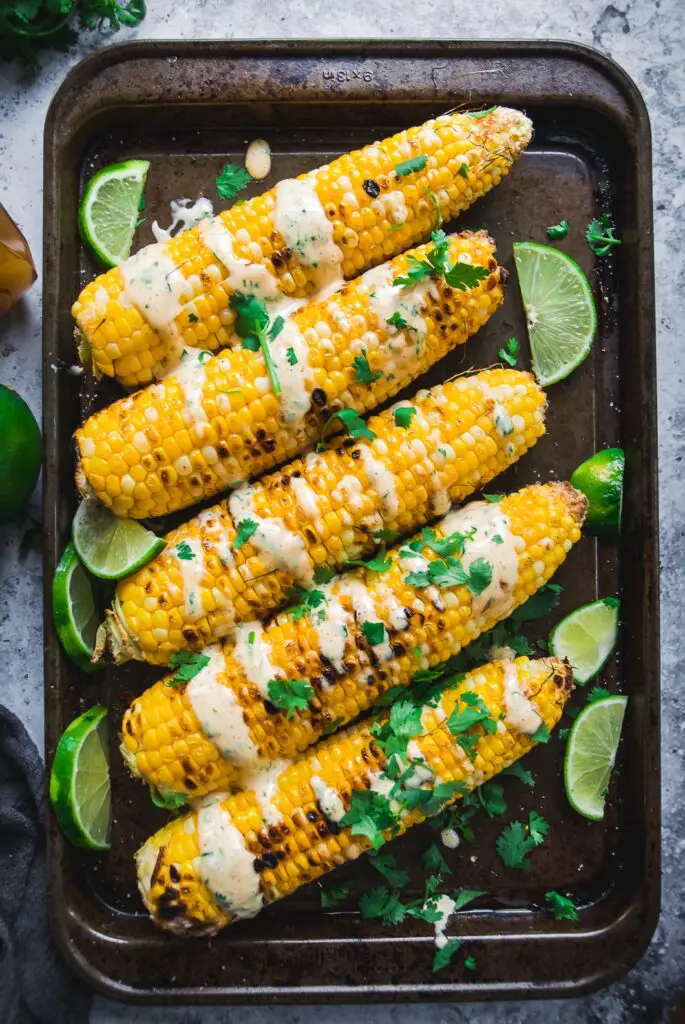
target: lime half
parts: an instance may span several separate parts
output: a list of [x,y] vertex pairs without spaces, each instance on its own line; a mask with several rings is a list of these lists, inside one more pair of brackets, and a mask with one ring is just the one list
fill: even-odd
[[605,801],[614,764],[628,698],[621,696],[611,696],[590,704],[583,709],[576,719],[569,734],[564,765],[564,778],[567,797],[575,810],[582,815],[595,821],[603,819]]
[[107,708],[95,706],[74,720],[62,734],[55,753],[50,776],[50,799],[61,830],[67,839],[75,845],[94,850],[105,850],[109,848],[110,802],[110,787],[107,726]]
[[516,243],[513,247],[519,285],[526,316],[534,372],[543,388],[564,379],[588,356],[596,333],[597,321],[595,305],[589,283],[579,266],[569,257],[558,249],[534,243]]
[[571,476],[571,484],[584,493],[589,502],[585,525],[588,532],[596,536],[607,538],[616,538],[619,533],[622,504],[624,468],[625,464],[624,451],[619,448],[608,448],[597,453],[580,465]]
[[70,658],[82,669],[89,672],[96,670],[99,666],[92,663],[99,618],[91,581],[79,560],[73,545],[69,544],[57,567],[53,581],[52,593],[54,621],[60,641]]
[[137,521],[118,518],[96,500],[84,498],[78,509],[72,525],[72,538],[75,549],[86,568],[97,577],[109,580],[117,580],[132,574],[147,563],[166,547],[166,541],[145,528]]
[[550,636],[549,645],[550,653],[559,658],[568,660],[572,665],[575,684],[584,685],[600,672],[614,649],[617,641],[619,600],[610,597],[582,606],[567,616],[555,627]]
[[0,437],[2,441],[0,448],[0,523],[8,522],[18,515],[30,496],[36,484],[41,466],[42,443],[40,429],[28,405],[15,391],[0,384]]
[[103,265],[109,267],[121,264],[130,255],[132,242],[139,215],[142,194],[150,164],[143,160],[130,160],[123,163],[108,166],[96,173],[87,185],[79,207],[79,228],[84,241]]

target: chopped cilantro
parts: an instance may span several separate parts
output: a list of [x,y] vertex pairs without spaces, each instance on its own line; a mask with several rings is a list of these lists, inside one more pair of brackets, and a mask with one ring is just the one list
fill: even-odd
[[535,779],[531,772],[528,771],[521,766],[520,762],[517,761],[512,764],[503,770],[501,774],[506,775],[513,776],[517,778],[526,785],[532,788],[535,786]]
[[[425,528],[420,537],[421,544],[428,547],[437,554],[442,557],[448,556],[456,554],[463,555],[465,550],[465,545],[467,541],[472,539],[476,529],[470,530],[466,533],[461,533],[456,531],[443,538],[439,538],[434,530],[430,528]],[[412,547],[412,543],[408,546]]]
[[543,722],[531,736],[532,741],[542,743],[546,743],[549,741],[551,734],[549,729]]
[[594,687],[589,693],[587,697],[587,704],[593,703],[599,700],[603,700],[611,695],[609,691],[601,687]]
[[346,563],[349,566],[359,566],[371,571],[380,573],[388,571],[392,565],[392,558],[388,556],[384,544],[376,555],[368,560],[353,560]]
[[380,918],[383,924],[389,926],[400,924],[406,918],[407,908],[401,901],[398,893],[389,891],[386,887],[378,887],[367,891],[361,897],[359,901],[359,908],[364,919]]
[[504,796],[504,789],[501,784],[493,780],[474,789],[474,795],[488,816],[492,818],[506,813],[508,806]]
[[401,889],[406,886],[409,880],[409,873],[404,869],[399,868],[394,855],[379,853],[371,850],[369,854],[370,863],[385,879],[394,889]]
[[471,971],[475,970],[477,966],[476,961],[473,956],[469,955],[464,960],[464,967]]
[[411,158],[396,165],[395,170],[396,176],[399,178],[424,169],[427,164],[429,158],[425,155],[420,155]]
[[188,313],[188,318],[189,322],[194,323],[195,323],[199,322],[199,318],[195,313],[191,312]]
[[381,371],[372,371],[367,356],[366,351],[362,349],[362,354],[355,357],[353,364],[357,380],[365,384],[370,384],[384,376]]
[[187,794],[170,792],[163,794],[154,786],[150,786],[150,796],[154,805],[162,809],[172,811],[177,811],[186,806],[188,799]]
[[313,578],[314,582],[321,585],[331,581],[334,577],[335,573],[333,569],[324,565],[320,565],[315,568]]
[[386,319],[386,323],[400,330],[404,330],[409,326],[406,320],[402,317],[400,313],[396,311],[390,317]]
[[196,557],[188,542],[182,541],[175,547],[175,553],[178,559],[185,561],[193,560]]
[[336,886],[330,886],[326,889],[322,889],[320,895],[322,908],[327,909],[335,907],[348,898],[350,890],[350,886],[341,885]]
[[487,268],[457,261],[451,268],[444,273],[445,280],[448,285],[458,290],[467,290],[474,287],[489,276],[489,272]]
[[543,817],[535,811],[529,813],[529,827],[531,838],[536,845],[542,844],[549,830],[549,825]]
[[622,244],[622,240],[615,236],[614,229],[609,215],[603,212],[598,219],[593,219],[588,226],[585,237],[589,246],[595,255],[601,258],[605,255],[615,246]]
[[482,111],[476,112],[468,112],[468,116],[474,119],[481,119],[488,115],[498,108],[495,105]]
[[501,502],[505,496],[504,494],[499,494],[495,493],[491,494],[484,493],[482,496],[485,500],[491,503],[496,504]]
[[286,350],[286,355],[289,366],[294,366],[298,364],[298,360],[294,348],[290,347]]
[[440,204],[436,195],[431,189],[427,188],[423,191],[430,199],[434,207],[436,215],[436,222],[435,224],[436,228],[440,228],[443,222],[443,218],[440,206]]
[[173,676],[168,679],[166,685],[171,686],[177,686],[188,682],[198,674],[211,661],[208,656],[198,652],[194,653],[184,650],[173,653],[169,660],[169,667],[175,671]]
[[546,227],[546,231],[547,235],[550,240],[560,240],[566,237],[568,233],[568,224],[567,220],[563,219],[557,224]]
[[513,630],[518,630],[523,623],[536,619],[545,617],[559,605],[563,589],[559,584],[549,583],[544,585],[523,604],[512,613],[507,620]]
[[517,357],[519,353],[520,347],[518,340],[514,337],[511,337],[498,351],[499,358],[513,368],[517,366]]
[[248,634],[248,645],[251,646],[255,643],[256,638],[256,634],[255,631],[250,631]]
[[415,703],[409,695],[395,701],[392,705],[388,719],[381,724],[377,722],[372,728],[372,733],[378,740],[380,745],[387,757],[396,754],[405,757],[408,742],[421,731],[421,722],[422,708],[420,704]]
[[441,852],[436,843],[431,843],[423,853],[420,858],[421,867],[428,872],[443,875],[452,873]]
[[462,940],[453,938],[448,940],[446,944],[441,948],[437,949],[433,959],[432,972],[435,973],[441,970],[445,967],[449,965],[454,956],[462,946]]
[[278,708],[286,711],[286,718],[291,719],[297,710],[306,710],[310,700],[314,699],[315,693],[311,683],[306,679],[278,680],[273,678],[268,684],[268,700]]
[[476,595],[480,595],[490,583],[492,578],[492,565],[483,558],[475,559],[467,571],[460,560],[449,556],[443,559],[437,559],[429,563],[427,569],[407,574],[405,580],[408,584],[420,588],[435,585],[441,588],[454,586],[465,585]]
[[365,621],[362,625],[362,632],[370,645],[376,645],[384,643],[386,639],[386,632],[384,622],[377,622]]
[[485,895],[484,891],[466,889],[462,888],[451,893],[451,897],[454,903],[454,908],[453,913],[458,911],[471,902],[481,896]]
[[394,410],[394,418],[396,426],[405,429],[409,429],[413,417],[416,413],[417,409],[412,406],[404,406]]
[[462,162],[459,168],[457,173],[465,179],[468,179],[469,175],[469,166],[467,162]]
[[570,898],[566,897],[554,890],[549,890],[545,895],[545,900],[549,905],[552,913],[555,920],[578,920],[578,914],[575,906],[573,902]]
[[235,538],[233,542],[233,546],[234,550],[238,550],[252,537],[259,527],[259,523],[247,517],[239,522]]
[[311,613],[325,603],[326,599],[324,592],[316,589],[308,590],[297,585],[290,588],[287,593],[288,598],[293,601],[293,605],[289,609],[289,613],[295,622],[307,615],[311,615]]
[[394,281],[394,285],[400,287],[412,287],[424,278],[442,276],[449,285],[460,290],[474,287],[478,283],[488,277],[488,270],[482,267],[464,263],[456,262],[452,267],[448,267],[450,241],[441,229],[432,232],[433,247],[426,252],[424,259],[420,260],[413,256],[407,256],[407,272],[405,277],[397,277]]
[[548,824],[537,812],[530,812],[528,825],[518,821],[510,822],[497,839],[496,847],[499,855],[506,867],[529,871],[530,863],[526,858],[535,848],[543,842],[549,828]]
[[333,413],[325,423],[322,430],[321,439],[319,447],[323,445],[326,436],[331,426],[337,419],[349,435],[356,439],[363,438],[370,441],[374,440],[377,436],[369,429],[364,421],[355,410],[347,409],[342,409]]
[[410,810],[419,807],[425,816],[429,817],[441,811],[446,803],[451,800],[457,795],[463,795],[467,788],[459,782],[438,783],[433,789],[415,789],[404,791],[400,794],[403,804]]
[[221,173],[216,180],[217,192],[222,199],[229,200],[233,199],[254,180],[247,170],[232,163],[228,163],[224,167]]
[[353,835],[364,835],[376,850],[383,845],[385,840],[383,832],[396,826],[396,819],[391,809],[389,801],[382,794],[369,790],[353,790],[350,807],[339,823],[343,826],[349,826]]
[[236,313],[235,330],[243,340],[243,346],[254,351],[261,350],[274,394],[280,396],[281,387],[269,349],[269,342],[274,340],[282,330],[285,322],[283,317],[278,316],[271,324],[265,302],[253,295],[249,295],[235,291],[230,298],[230,305]]

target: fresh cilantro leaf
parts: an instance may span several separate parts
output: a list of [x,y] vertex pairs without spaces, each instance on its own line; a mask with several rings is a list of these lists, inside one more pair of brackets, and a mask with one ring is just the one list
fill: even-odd
[[493,571],[492,564],[483,558],[478,558],[472,562],[469,568],[469,576],[467,580],[467,585],[474,595],[479,595],[491,584]]
[[408,742],[421,731],[421,723],[422,707],[414,702],[411,697],[405,697],[397,700],[392,706],[387,720],[381,724],[377,723],[372,727],[372,733],[377,739],[387,758],[396,754],[405,757]]
[[178,651],[173,654],[169,660],[169,667],[175,671],[173,676],[168,679],[166,685],[171,686],[178,686],[187,683],[197,675],[205,666],[209,664],[210,658],[200,652]]
[[409,872],[398,867],[395,857],[390,854],[384,854],[370,851],[369,855],[370,863],[385,879],[394,889],[401,889],[406,886],[409,880]]
[[335,907],[348,898],[350,891],[350,886],[339,885],[337,886],[330,886],[326,889],[322,889],[320,895],[322,908],[327,909]]
[[586,239],[589,246],[595,255],[601,258],[605,255],[615,246],[622,244],[621,239],[617,238],[614,231],[609,214],[604,213],[597,219],[593,219],[588,226],[586,233]]
[[570,731],[570,727],[566,727],[558,729],[558,736],[561,742],[567,741]]
[[542,844],[549,830],[549,823],[539,814],[535,810],[529,813],[529,829],[531,838],[536,846]]
[[150,786],[150,796],[154,805],[162,809],[172,811],[178,811],[188,803],[188,799],[187,794],[170,792],[163,794],[154,786]]
[[195,323],[199,322],[199,318],[195,313],[191,312],[188,313],[188,318],[189,322],[194,323]]
[[456,531],[443,538],[439,538],[434,530],[430,528],[425,528],[420,537],[420,546],[424,545],[428,547],[438,555],[444,557],[456,554],[463,555],[466,542],[472,538],[475,530],[465,533],[461,533]]
[[396,426],[405,429],[409,429],[413,417],[416,413],[417,410],[412,406],[404,406],[394,410],[394,418]]
[[419,155],[396,165],[395,170],[396,176],[399,178],[424,169],[428,161],[427,155]]
[[465,179],[468,179],[469,175],[469,166],[467,162],[462,162],[459,168],[457,173]]
[[455,902],[453,914],[479,897],[485,895],[484,891],[478,890],[473,890],[462,888],[451,893],[451,899]]
[[382,546],[377,555],[367,560],[353,560],[346,563],[349,566],[358,566],[374,572],[382,573],[388,571],[392,565],[392,558],[387,555],[385,546]]
[[477,266],[457,261],[449,270],[444,273],[445,280],[448,285],[458,290],[467,290],[474,287],[489,276],[489,272],[486,267]]
[[314,699],[315,693],[311,683],[306,679],[279,680],[275,679],[268,682],[268,699],[276,707],[286,711],[286,718],[291,719],[297,710],[306,710],[310,700]]
[[365,621],[362,625],[362,632],[370,645],[376,645],[384,643],[386,639],[386,632],[384,622],[377,622]]
[[333,569],[327,566],[322,565],[315,568],[313,578],[314,582],[321,585],[331,581],[334,577],[335,573]]
[[362,383],[369,384],[381,378],[383,375],[381,371],[372,371],[367,356],[366,351],[362,349],[362,354],[355,357],[353,361],[353,365],[357,379]]
[[349,409],[342,409],[333,413],[325,423],[322,430],[320,446],[323,445],[326,436],[331,426],[338,420],[349,435],[357,439],[362,438],[372,441],[376,438],[376,434],[368,428],[366,424],[356,411]]
[[434,956],[432,967],[432,972],[435,973],[449,965],[454,956],[462,946],[462,940],[453,938],[448,940],[445,945],[437,950]]
[[536,845],[527,832],[525,826],[519,821],[514,821],[507,825],[496,841],[496,849],[498,854],[506,867],[530,871],[530,864],[526,859]]
[[531,736],[532,741],[542,743],[546,743],[550,740],[551,733],[548,727],[543,722]]
[[404,330],[409,326],[406,320],[402,317],[400,313],[396,311],[390,317],[386,319],[386,323],[400,330]]
[[186,561],[192,560],[195,558],[195,554],[187,541],[181,541],[176,547],[174,552],[179,560]]
[[274,341],[279,336],[285,325],[285,318],[279,314],[272,322],[268,332],[269,341]]
[[[463,746],[462,739],[467,731],[479,724],[484,727],[488,724],[488,732],[492,733],[496,728],[496,724],[492,718],[486,706],[481,702],[481,706],[474,706],[468,705],[462,708],[457,704],[446,722],[447,727],[452,735],[459,738],[459,743]],[[477,744],[479,736],[473,734]]]
[[374,848],[378,849],[385,841],[384,832],[395,827],[396,823],[396,818],[391,809],[389,801],[382,794],[368,790],[353,790],[350,807],[339,823],[343,826],[349,826],[353,835],[363,835],[367,837]]
[[228,200],[232,200],[254,180],[247,170],[232,163],[228,163],[224,167],[221,173],[216,180],[217,192],[222,199]]
[[[429,924],[433,924],[442,921],[443,915],[437,905],[437,900],[433,898],[428,898],[421,904],[412,906],[408,908],[408,915]],[[433,884],[433,893],[440,883],[440,877],[435,875],[433,879],[426,880]]]
[[230,298],[230,305],[236,313],[235,331],[243,340],[243,346],[255,351],[260,348],[264,359],[274,395],[278,397],[281,393],[281,387],[269,349],[269,341],[278,335],[284,324],[283,317],[277,317],[273,324],[269,325],[269,316],[265,303],[254,295],[249,295],[235,291]]
[[395,278],[394,285],[400,287],[412,287],[419,281],[429,276],[433,277],[444,275],[447,270],[447,261],[449,254],[449,240],[443,231],[439,229],[432,232],[433,247],[426,251],[424,259],[420,260],[412,256],[407,257],[407,276]]
[[375,543],[393,544],[401,535],[398,531],[394,531],[383,528],[383,529],[378,530],[373,534]]
[[589,693],[587,697],[587,703],[589,704],[606,698],[611,695],[609,691],[601,687],[594,687]]
[[422,812],[427,818],[442,810],[443,806],[457,794],[463,795],[466,791],[466,787],[457,781],[448,783],[440,783],[432,789],[419,789],[403,791],[400,796],[403,803],[410,811],[419,806]]
[[550,240],[560,240],[566,237],[568,233],[568,224],[567,220],[563,219],[557,224],[546,227],[546,231],[547,235]]
[[436,873],[440,875],[444,875],[452,873],[441,852],[436,843],[431,843],[422,854],[420,858],[421,867],[426,871],[430,873]]
[[466,571],[461,560],[449,556],[429,562],[428,569],[410,573],[404,579],[410,585],[419,588],[435,585],[441,588],[454,586],[465,585],[475,594],[480,595],[489,584],[492,578],[492,565],[483,558],[476,559]]
[[472,118],[477,120],[481,119],[485,117],[497,109],[496,105],[479,112],[468,112],[468,116]]
[[549,890],[545,895],[545,900],[549,905],[555,920],[578,920],[578,914],[575,906],[573,902],[570,898],[566,897],[554,890]]
[[496,494],[498,493],[488,494],[484,493],[482,496],[484,500],[494,504],[497,504],[501,502],[505,496],[504,494]]
[[523,604],[513,612],[506,621],[510,624],[511,628],[515,631],[519,629],[523,623],[545,617],[558,606],[563,589],[560,585],[550,583],[544,585]]
[[383,924],[389,926],[400,924],[406,917],[407,909],[400,899],[398,893],[389,891],[386,887],[378,887],[367,891],[361,897],[358,904],[362,915],[365,919],[380,918]]
[[430,188],[425,188],[424,192],[430,199],[433,205],[436,215],[436,228],[440,228],[443,222],[443,218],[439,202],[434,192]]
[[261,346],[258,337],[250,335],[241,339],[241,347],[247,350],[255,352],[259,351]]
[[294,348],[291,347],[286,350],[286,357],[289,365],[291,366],[298,365],[298,360]]
[[299,586],[294,586],[288,589],[287,597],[295,603],[289,608],[289,613],[294,621],[298,621],[306,615],[310,615],[315,610],[325,604],[326,600],[324,592],[319,590],[314,589],[309,591]]
[[513,776],[517,778],[526,785],[532,788],[535,786],[535,779],[532,773],[523,768],[518,760],[503,770],[501,774],[506,775]]
[[519,353],[520,347],[518,340],[514,337],[508,339],[504,346],[499,349],[498,352],[499,358],[513,368],[517,366],[517,357]]
[[255,533],[259,527],[259,523],[253,519],[246,518],[239,522],[235,538],[233,542],[233,546],[234,550],[239,550]]
[[335,717],[334,719],[326,723],[324,726],[322,736],[328,736],[335,732],[344,722],[344,719],[341,717]]
[[504,796],[504,790],[502,785],[495,781],[492,781],[480,786],[474,791],[481,806],[490,818],[506,813],[508,806]]
[[474,957],[470,955],[464,959],[464,967],[469,970],[472,971],[476,970],[477,965]]

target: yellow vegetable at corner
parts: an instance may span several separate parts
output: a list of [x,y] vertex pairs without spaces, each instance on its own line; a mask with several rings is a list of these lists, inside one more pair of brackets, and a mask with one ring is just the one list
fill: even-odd
[[31,252],[26,239],[4,208],[0,204],[0,318],[4,316],[31,286],[35,281],[37,276]]

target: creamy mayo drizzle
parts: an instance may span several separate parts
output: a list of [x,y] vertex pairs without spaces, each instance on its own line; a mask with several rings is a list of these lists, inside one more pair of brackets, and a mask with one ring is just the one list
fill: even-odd
[[292,574],[295,579],[306,585],[311,585],[313,581],[313,566],[302,537],[288,529],[282,519],[275,517],[263,519],[255,512],[253,503],[255,488],[248,484],[237,489],[229,498],[229,510],[236,526],[247,519],[257,523],[257,529],[249,539],[251,544],[262,553],[270,568],[280,568]]
[[504,702],[507,722],[517,731],[528,735],[533,735],[541,725],[543,721],[534,704],[523,692],[521,688],[516,663],[509,662],[505,665],[504,674]]
[[386,518],[392,520],[398,515],[399,505],[394,475],[374,454],[370,447],[363,445],[359,447],[362,462],[371,486],[378,494],[383,514]]
[[267,766],[249,771],[242,771],[241,776],[241,788],[253,791],[261,810],[265,826],[276,826],[282,821],[283,815],[275,800],[278,794],[278,779],[291,762],[285,759],[278,759]]
[[198,514],[196,519],[203,533],[207,535],[224,568],[228,568],[235,563],[234,556],[228,536],[222,526],[220,514],[210,508]]
[[153,841],[154,837],[150,837],[136,852],[135,857],[139,886],[144,899],[148,896],[151,887],[152,877],[157,861],[159,852],[156,845]]
[[161,228],[156,220],[152,222],[151,227],[152,232],[157,242],[165,242],[183,231],[193,227],[202,220],[213,216],[213,208],[212,203],[208,198],[200,197],[194,201],[188,198],[171,201],[170,207],[172,220],[168,229]]
[[357,477],[350,475],[345,475],[340,480],[332,493],[332,497],[335,503],[347,502],[352,510],[358,510],[361,506],[363,502],[362,497],[363,490],[361,482]]
[[375,590],[375,596],[379,599],[382,608],[388,617],[389,623],[392,629],[398,632],[404,631],[407,627],[408,617],[407,612],[403,605],[397,599],[391,589],[384,584],[377,584]]
[[343,801],[336,789],[326,784],[320,777],[313,775],[310,779],[310,784],[315,796],[316,800],[324,815],[330,820],[334,822],[339,822],[345,814],[345,806]]
[[263,139],[255,139],[250,143],[246,152],[245,163],[246,169],[252,178],[256,180],[261,180],[269,175],[271,168],[271,150],[268,142]]
[[232,290],[255,296],[265,301],[275,302],[282,299],[277,280],[265,265],[236,256],[234,252],[234,237],[225,226],[220,218],[216,217],[210,221],[200,222],[201,242],[208,248],[224,267],[226,271],[226,282]]
[[[383,622],[385,627],[382,642],[371,645],[376,658],[383,662],[392,659],[392,649],[385,621],[376,606],[374,596],[380,596],[379,608],[388,611],[384,600],[388,594],[373,595],[361,580],[342,578],[333,581],[322,588],[325,598],[322,614],[312,617],[312,622],[317,634],[320,653],[339,673],[343,672],[344,654],[350,628],[355,622],[361,627],[364,622]],[[399,631],[406,629],[408,620],[396,601],[395,607],[391,608],[389,614],[393,628]],[[352,605],[351,611],[344,607],[341,600],[345,596]]]
[[259,877],[254,867],[255,856],[247,849],[242,833],[233,824],[229,813],[221,805],[227,794],[214,794],[210,802],[203,803],[197,811],[200,856],[197,860],[197,868],[200,878],[209,889],[219,905],[239,919],[254,917],[262,907],[263,901],[259,883]]
[[316,270],[317,287],[322,288],[341,278],[340,268],[342,253],[333,238],[333,227],[315,190],[315,178],[308,176],[301,179],[287,179],[280,181],[276,187],[276,201],[274,225],[283,238],[286,245],[296,253],[302,264]]
[[281,672],[270,660],[271,651],[261,623],[255,620],[239,624],[236,628],[235,637],[234,656],[243,669],[249,682],[255,685],[264,699],[268,699],[268,685],[270,681],[281,676]]
[[219,680],[218,676],[225,671],[225,661],[223,647],[213,646],[202,652],[210,658],[210,662],[188,683],[185,692],[206,736],[217,746],[223,757],[240,767],[255,764],[258,760],[257,749],[251,739],[249,730],[245,722],[243,709],[230,686]]
[[197,434],[201,438],[207,430],[208,418],[203,405],[203,386],[205,382],[206,365],[212,358],[212,353],[204,350],[184,348],[180,363],[174,368],[171,378],[177,382],[181,389],[184,401],[183,418],[187,425],[195,428]]
[[[518,577],[518,557],[515,544],[516,539],[511,532],[508,519],[497,504],[477,501],[447,515],[438,526],[445,537],[455,532],[467,533],[474,528],[475,533],[472,539],[466,541],[463,562],[466,571],[476,559],[483,558],[492,566],[492,580],[481,594],[472,596],[472,609],[477,615],[487,609],[500,618],[508,614],[514,603],[514,590]],[[501,543],[495,541],[496,536],[501,538]]]
[[444,934],[450,917],[454,911],[455,907],[455,903],[450,896],[443,894],[438,897],[435,907],[437,911],[441,915],[440,919],[434,922],[435,936],[435,944],[438,949],[442,948],[448,943],[448,937]]
[[[428,294],[437,297],[437,291],[434,282],[427,278],[410,288],[403,288],[394,284],[394,270],[388,263],[364,272],[358,282],[369,297],[369,303],[379,320],[379,326],[392,335],[408,331],[414,335],[415,342],[424,340],[427,330],[427,326],[422,314]],[[398,328],[387,322],[396,312],[407,324],[407,328]]]
[[441,831],[441,840],[444,846],[450,849],[455,849],[459,846],[460,838],[456,829],[450,828],[446,828]]
[[380,198],[385,206],[391,220],[395,224],[404,224],[408,216],[408,210],[403,193],[397,189],[389,192],[381,194]]
[[302,334],[293,320],[287,320],[281,331],[268,347],[276,370],[276,374],[281,387],[280,403],[283,416],[286,423],[296,424],[301,422],[311,405],[311,400],[308,379],[310,368],[308,360],[308,346]]
[[307,482],[306,480],[301,477],[292,476],[290,479],[290,485],[297,503],[306,516],[313,521],[318,518],[320,513],[317,494]]
[[189,537],[182,542],[189,548],[192,554],[192,558],[182,558],[179,553],[179,546],[172,548],[170,553],[176,557],[181,572],[186,618],[190,621],[195,621],[204,615],[200,591],[200,586],[205,573],[204,552],[199,538]]
[[124,302],[131,302],[141,310],[152,327],[161,333],[170,344],[169,365],[177,361],[182,353],[182,339],[175,321],[181,311],[183,302],[192,297],[190,285],[162,244],[156,243],[145,247],[125,261],[120,267],[124,284],[123,293]]

